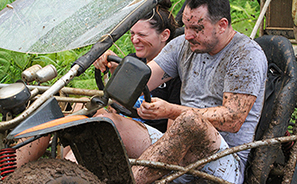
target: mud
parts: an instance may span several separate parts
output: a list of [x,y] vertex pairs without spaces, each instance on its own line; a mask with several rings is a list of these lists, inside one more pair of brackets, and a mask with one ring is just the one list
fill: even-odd
[[100,181],[95,175],[83,167],[72,162],[66,160],[54,159],[41,159],[35,162],[31,162],[15,170],[15,172],[11,174],[6,178],[4,179],[3,184],[46,184],[63,183],[67,184],[68,183],[74,184],[78,183],[83,184],[106,184]]

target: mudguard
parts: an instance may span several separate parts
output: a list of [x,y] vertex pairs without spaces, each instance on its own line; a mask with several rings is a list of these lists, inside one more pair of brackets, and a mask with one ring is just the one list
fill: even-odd
[[107,118],[95,117],[87,119],[80,121],[85,121],[89,122],[80,125],[62,130],[58,132],[58,136],[63,146],[70,145],[72,149],[78,163],[84,166],[98,177],[101,181],[105,181],[107,184],[124,183],[128,184],[135,183],[126,151],[124,145],[116,128],[113,122]]
[[64,116],[58,104],[57,100],[53,97],[52,97],[48,100],[38,108],[35,112],[22,122],[15,128],[13,129],[7,137],[7,139],[21,138],[22,137],[32,136],[36,135],[31,132],[31,133],[18,137],[15,135],[17,135],[25,130],[29,129],[36,126],[46,123],[46,122],[54,120],[58,118],[64,117]]
[[47,122],[34,126],[31,127],[17,133],[13,132],[8,135],[8,138],[12,139],[13,138],[22,138],[26,137],[43,135],[58,131],[63,129],[73,127],[71,126],[76,126],[81,124],[88,123],[88,117],[83,115],[72,115],[74,116],[70,116],[64,117]]

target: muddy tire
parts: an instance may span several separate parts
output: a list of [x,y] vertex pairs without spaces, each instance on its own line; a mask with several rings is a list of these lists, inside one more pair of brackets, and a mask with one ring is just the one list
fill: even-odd
[[16,169],[14,173],[11,174],[6,178],[2,181],[6,184],[35,184],[39,183],[46,184],[87,184],[105,184],[102,182],[92,173],[85,168],[81,166],[67,160],[53,159],[40,159],[40,160],[28,163],[20,168]]

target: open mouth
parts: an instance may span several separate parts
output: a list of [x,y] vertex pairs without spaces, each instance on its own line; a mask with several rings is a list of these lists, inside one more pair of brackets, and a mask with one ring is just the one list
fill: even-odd
[[135,46],[135,50],[138,51],[144,50],[142,49],[145,47],[140,46]]

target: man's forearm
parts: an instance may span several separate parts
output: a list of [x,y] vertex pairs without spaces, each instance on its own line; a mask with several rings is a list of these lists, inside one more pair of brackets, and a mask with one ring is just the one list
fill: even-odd
[[202,108],[204,109],[189,107],[173,104],[172,103],[170,108],[171,108],[169,116],[170,119],[175,119],[183,112],[191,109],[199,113],[205,119],[212,123],[215,128],[221,131],[233,132],[237,132],[240,128],[242,124],[242,117],[241,119],[242,114],[235,114],[227,108],[223,106],[220,106],[208,108]]
[[224,98],[222,106],[213,107],[205,108],[194,108],[177,105],[171,104],[171,109],[172,107],[171,114],[168,116],[172,119],[174,119],[178,116],[183,112],[189,109],[192,109],[200,114],[211,123],[217,129],[221,131],[233,132],[234,133],[239,131],[253,105],[257,97],[250,95],[240,94],[228,93],[224,93]]

